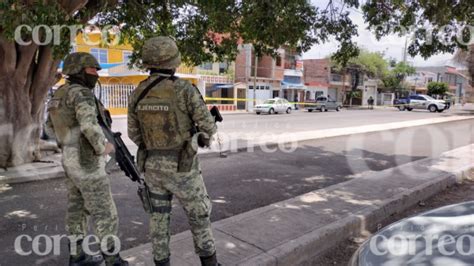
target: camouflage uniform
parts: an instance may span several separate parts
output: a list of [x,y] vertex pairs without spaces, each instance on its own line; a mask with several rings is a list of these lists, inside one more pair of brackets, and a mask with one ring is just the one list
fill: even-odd
[[[49,135],[55,135],[63,153],[62,162],[66,175],[66,180],[68,191],[68,205],[66,219],[66,224],[69,234],[81,238],[87,234],[87,218],[89,214],[93,219],[93,227],[98,238],[102,239],[106,236],[111,235],[116,236],[118,232],[118,219],[116,207],[111,194],[110,184],[105,171],[105,160],[104,153],[106,140],[97,119],[98,113],[96,99],[91,88],[69,81],[56,91],[48,106],[49,113],[45,128]],[[101,68],[91,55],[84,53],[73,53],[65,61],[64,73],[69,75],[81,71],[86,67]],[[113,248],[113,241],[109,236],[108,248]]]
[[[142,149],[148,151],[144,162],[145,180],[150,188],[155,210],[151,215],[150,226],[154,258],[157,265],[169,265],[161,262],[166,262],[169,258],[171,201],[173,195],[178,199],[187,215],[193,236],[195,251],[201,257],[215,256],[215,248],[210,219],[211,203],[204,184],[197,156],[196,138],[189,133],[195,124],[199,127],[199,131],[207,134],[209,138],[216,133],[216,126],[213,118],[207,108],[200,93],[192,84],[185,80],[169,78],[162,81],[152,88],[144,98],[137,104],[137,98],[148,85],[160,76],[171,77],[158,71],[142,82],[132,94],[130,99],[128,113],[128,137]],[[148,40],[145,44],[143,54],[145,67],[152,68],[158,61],[160,68],[170,70],[180,65],[179,53],[173,41],[165,37],[159,37]],[[155,150],[153,146],[161,147],[160,143],[176,138],[180,139],[174,131],[181,132],[184,138],[180,141],[190,141],[194,143],[190,164],[190,170],[185,172],[178,171],[179,155],[182,150],[182,144],[173,148]],[[170,110],[161,108],[157,104],[153,105],[153,99],[158,98],[167,93],[171,95]],[[177,120],[164,121],[160,113],[173,112],[173,107],[177,107],[174,112],[183,114],[176,116]],[[140,105],[143,102],[147,104]],[[177,143],[181,143],[178,139]]]

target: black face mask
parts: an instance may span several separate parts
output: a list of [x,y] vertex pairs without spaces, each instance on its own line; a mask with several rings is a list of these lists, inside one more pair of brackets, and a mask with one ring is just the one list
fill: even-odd
[[91,89],[95,88],[97,82],[100,76],[96,75],[85,73],[84,76],[84,81],[86,86]]
[[91,89],[94,89],[97,82],[99,78],[99,76],[91,74],[88,74],[83,71],[80,72],[80,73],[73,75],[69,76],[68,79],[71,83],[74,83],[82,85]]

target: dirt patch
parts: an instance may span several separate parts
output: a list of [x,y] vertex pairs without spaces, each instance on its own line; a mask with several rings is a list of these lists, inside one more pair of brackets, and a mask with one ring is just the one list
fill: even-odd
[[[468,201],[474,201],[474,169],[470,173],[470,179],[466,179],[462,183],[454,185],[424,201],[423,201],[401,213],[397,213],[387,218],[381,222],[378,228],[382,228],[401,219],[436,208],[452,204]],[[326,256],[321,257],[314,265],[322,266],[333,265],[342,265],[347,266],[353,254],[359,247],[370,235],[348,239],[335,248],[328,251]],[[372,231],[369,233],[373,234],[376,231]]]

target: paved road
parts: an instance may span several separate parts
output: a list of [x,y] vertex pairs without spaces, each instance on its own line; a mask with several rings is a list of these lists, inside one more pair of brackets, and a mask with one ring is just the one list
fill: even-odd
[[[372,110],[348,110],[344,109],[340,112],[330,111],[324,113],[318,112],[295,111],[290,114],[265,115],[247,114],[232,114],[224,115],[224,121],[218,124],[220,134],[223,139],[230,138],[248,138],[249,135],[258,136],[266,134],[277,134],[333,128],[338,128],[359,126],[375,124],[380,124],[438,117],[444,117],[453,115],[454,113],[450,111],[441,113],[431,113],[427,111],[416,110],[409,112],[407,111],[401,112],[394,108],[390,109]],[[136,146],[128,139],[127,130],[127,121],[125,117],[115,117],[113,125],[114,130],[122,132],[125,141],[132,151],[136,151]]]
[[[469,120],[415,128],[333,138],[300,143],[297,150],[291,153],[279,152],[267,153],[260,151],[232,154],[225,159],[207,155],[202,157],[202,167],[208,189],[213,202],[212,220],[217,221],[250,210],[357,177],[368,171],[378,171],[428,157],[437,156],[442,152],[473,143],[474,120]],[[0,265],[32,265],[36,263],[46,265],[64,265],[67,255],[65,242],[63,242],[61,255],[40,257],[32,256],[22,257],[15,254],[13,248],[14,239],[23,233],[34,237],[41,234],[53,235],[64,234],[64,222],[66,190],[61,179],[47,181],[0,187],[0,232]],[[147,236],[148,222],[137,198],[134,185],[119,172],[115,172],[111,177],[113,185],[112,189],[120,217],[120,231],[124,249],[149,241]],[[174,201],[174,213],[172,221],[172,232],[177,233],[188,229],[185,215]],[[32,249],[25,241],[23,246],[25,250]]]

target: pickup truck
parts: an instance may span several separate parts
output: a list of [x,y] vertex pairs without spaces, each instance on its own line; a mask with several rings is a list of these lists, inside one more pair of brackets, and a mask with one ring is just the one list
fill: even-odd
[[314,110],[319,110],[320,112],[324,112],[330,110],[340,111],[341,107],[342,109],[342,105],[341,103],[324,96],[320,96],[322,97],[318,97],[315,101],[306,101],[305,104],[305,108],[308,112],[312,112]]
[[445,100],[437,100],[427,95],[417,94],[419,95],[411,95],[406,98],[402,98],[394,100],[394,104],[401,112],[406,110],[411,111],[414,109],[421,109],[428,110],[431,112],[443,112],[447,107]]

